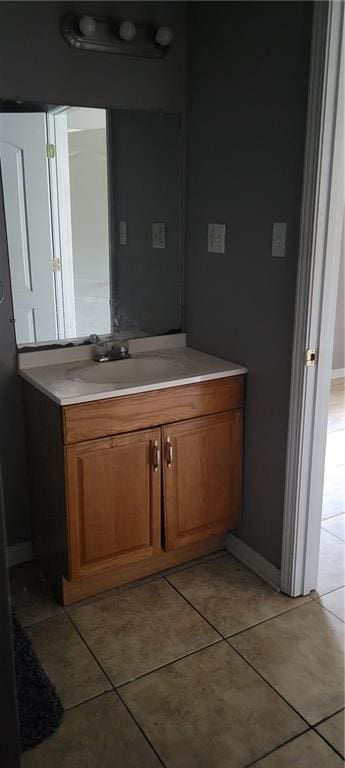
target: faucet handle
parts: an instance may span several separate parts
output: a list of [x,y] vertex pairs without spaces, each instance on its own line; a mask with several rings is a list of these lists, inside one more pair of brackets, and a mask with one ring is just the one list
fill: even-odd
[[93,344],[100,343],[100,337],[96,334],[92,334],[88,337],[90,344]]
[[129,345],[127,341],[122,341],[120,345],[120,358],[124,359],[129,358],[132,356],[129,353]]

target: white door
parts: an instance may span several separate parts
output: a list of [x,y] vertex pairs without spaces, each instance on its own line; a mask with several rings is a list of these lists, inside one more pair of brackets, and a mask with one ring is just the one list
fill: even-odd
[[0,152],[11,278],[17,343],[21,345],[27,343],[49,341],[57,339],[57,324],[56,315],[50,206],[50,196],[47,153],[46,148],[47,141],[46,116],[42,113],[12,114],[4,113],[0,115]]

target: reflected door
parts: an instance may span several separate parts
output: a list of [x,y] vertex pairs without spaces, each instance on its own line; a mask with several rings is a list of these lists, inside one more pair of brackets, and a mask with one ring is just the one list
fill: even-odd
[[53,255],[50,213],[50,198],[47,152],[46,119],[44,113],[20,114],[20,121],[17,114],[4,113],[0,115],[0,153],[11,277],[17,342],[22,344],[40,341],[48,341],[57,339],[57,328],[53,264]]

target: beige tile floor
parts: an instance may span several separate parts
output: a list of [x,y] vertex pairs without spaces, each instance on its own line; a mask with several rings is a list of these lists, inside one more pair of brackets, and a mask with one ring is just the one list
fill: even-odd
[[[328,444],[319,592],[296,601],[274,591],[225,551],[117,589],[64,610],[56,605],[34,562],[11,569],[13,603],[46,669],[58,689],[65,708],[64,721],[54,736],[38,747],[22,755],[22,768],[187,768],[291,768],[340,768],[344,763],[344,608],[345,582],[342,569],[344,550],[342,495],[343,465],[339,463],[342,435]],[[330,433],[344,431],[340,401],[342,390],[338,382],[332,386],[330,402]]]
[[333,379],[330,390],[326,455],[323,505],[319,568],[318,591],[321,597],[320,603],[344,621],[345,602],[345,532],[345,378]]

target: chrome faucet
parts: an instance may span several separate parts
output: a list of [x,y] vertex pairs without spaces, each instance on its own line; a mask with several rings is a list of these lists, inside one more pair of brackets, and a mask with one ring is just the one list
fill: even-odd
[[122,341],[119,343],[110,338],[101,340],[99,336],[95,334],[91,334],[89,337],[89,342],[94,345],[94,350],[93,359],[98,362],[103,362],[114,361],[131,358],[127,341]]
[[121,344],[116,346],[115,343],[111,349],[111,359],[114,360],[128,359],[131,358],[129,351],[128,341],[123,341],[120,343]]

